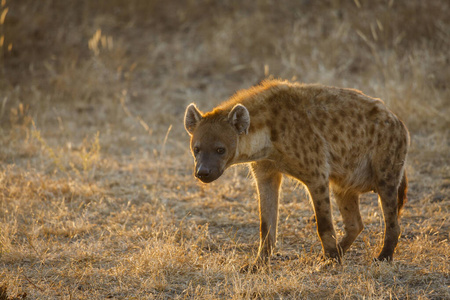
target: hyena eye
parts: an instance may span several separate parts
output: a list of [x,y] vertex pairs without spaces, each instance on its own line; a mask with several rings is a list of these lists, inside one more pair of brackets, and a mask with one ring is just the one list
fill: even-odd
[[225,152],[225,148],[220,148],[222,147],[218,148],[217,147],[216,152],[219,154],[224,154]]
[[193,151],[195,154],[199,153],[200,149],[198,147],[194,147],[193,150]]

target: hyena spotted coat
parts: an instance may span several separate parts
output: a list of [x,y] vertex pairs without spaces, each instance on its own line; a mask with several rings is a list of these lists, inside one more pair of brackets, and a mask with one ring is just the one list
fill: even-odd
[[[283,174],[296,178],[307,186],[312,200],[317,224],[317,229],[325,256],[339,260],[363,229],[359,206],[359,194],[371,191],[378,192],[385,222],[384,243],[377,260],[391,260],[400,234],[398,219],[399,213],[406,199],[407,179],[405,172],[405,164],[409,143],[409,133],[404,124],[378,99],[371,98],[356,90],[271,80],[266,81],[255,87],[239,92],[210,112],[202,114],[193,103],[186,108],[185,127],[191,137],[191,148],[195,161],[195,176],[205,184],[214,181],[231,165],[249,162],[256,182],[259,198],[260,228],[260,245],[257,260],[265,261],[272,253],[276,242],[279,198],[279,191]],[[344,223],[345,234],[338,243],[333,225],[330,203],[330,188],[334,194]]]

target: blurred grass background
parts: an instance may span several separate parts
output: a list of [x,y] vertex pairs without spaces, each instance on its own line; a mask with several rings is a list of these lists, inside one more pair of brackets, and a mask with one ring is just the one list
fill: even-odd
[[[237,89],[247,87],[269,75],[306,82],[316,82],[359,88],[369,94],[383,98],[415,129],[423,128],[422,121],[445,109],[446,84],[449,80],[449,58],[448,1],[394,1],[254,1],[246,3],[239,1],[75,1],[5,1],[7,13],[1,28],[4,39],[2,49],[2,89],[8,91],[19,86],[25,91],[34,87],[34,93],[45,91],[50,97],[47,102],[91,103],[100,109],[117,101],[123,89],[130,91],[133,103],[151,105],[170,115],[176,114],[174,106],[180,111],[186,103],[194,99],[223,99]],[[45,104],[32,97],[21,101],[37,108]],[[409,105],[421,111],[410,110]],[[161,105],[168,102],[174,105]]]
[[[389,295],[400,298],[444,299],[449,296],[449,262],[450,120],[450,3],[445,0],[423,1],[416,0],[236,1],[191,0],[187,1],[111,1],[2,0],[0,10],[0,270],[0,299],[33,298],[173,298],[180,297],[215,298],[307,298],[316,295],[331,298],[383,298]],[[298,261],[278,262],[268,274],[241,275],[235,270],[255,254],[258,236],[257,208],[254,189],[245,168],[233,168],[219,182],[206,186],[197,184],[191,174],[192,162],[183,125],[184,108],[195,101],[202,110],[209,110],[238,90],[255,84],[267,77],[361,89],[367,95],[381,98],[406,124],[411,131],[412,145],[407,168],[411,183],[408,203],[401,221],[404,229],[397,256],[400,263],[389,266],[374,266],[369,263],[379,246],[382,231],[376,197],[369,195],[362,198],[365,229],[341,270],[322,270],[319,260],[320,250],[305,190],[287,179],[280,216],[279,250],[299,256]]]

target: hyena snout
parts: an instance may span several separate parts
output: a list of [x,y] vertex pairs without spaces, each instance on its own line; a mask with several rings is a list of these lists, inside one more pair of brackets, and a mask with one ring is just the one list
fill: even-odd
[[209,168],[202,166],[201,166],[196,170],[195,175],[196,177],[200,179],[207,179],[211,174],[211,170]]
[[203,164],[199,164],[196,168],[194,173],[197,178],[201,181],[205,183],[209,183],[215,180],[221,176],[222,172],[216,168],[212,168],[207,166]]

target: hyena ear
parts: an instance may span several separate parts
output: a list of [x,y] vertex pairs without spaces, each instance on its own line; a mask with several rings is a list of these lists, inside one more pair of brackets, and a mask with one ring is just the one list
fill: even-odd
[[250,124],[250,116],[248,111],[246,107],[241,104],[236,104],[231,111],[228,116],[229,121],[236,130],[237,130],[238,134],[244,134],[242,133],[248,134],[248,132]]
[[191,135],[192,135],[195,128],[199,122],[202,118],[202,116],[200,112],[197,108],[194,103],[191,103],[186,109],[184,123],[186,131]]

